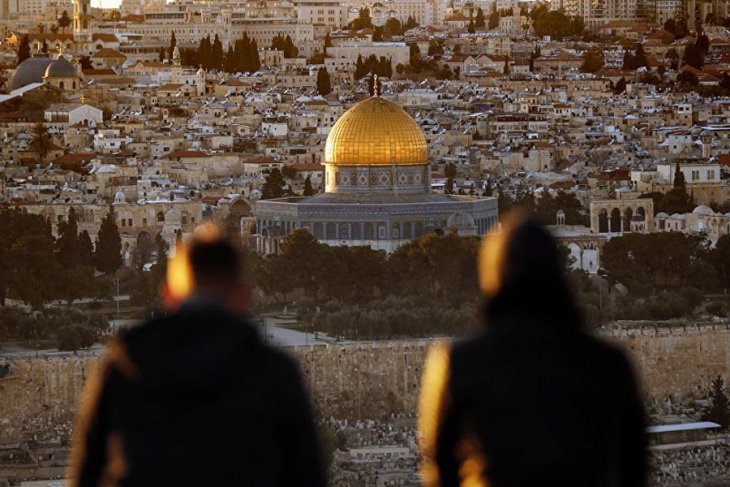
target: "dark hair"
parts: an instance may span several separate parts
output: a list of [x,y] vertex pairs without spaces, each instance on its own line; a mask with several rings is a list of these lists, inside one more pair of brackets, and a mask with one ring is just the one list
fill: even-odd
[[230,287],[237,285],[243,278],[243,264],[241,256],[231,243],[222,239],[218,240],[197,242],[192,245],[189,255],[193,278],[196,286],[219,285]]

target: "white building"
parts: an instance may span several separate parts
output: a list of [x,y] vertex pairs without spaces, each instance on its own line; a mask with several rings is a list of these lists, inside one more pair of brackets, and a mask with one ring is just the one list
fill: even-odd
[[343,5],[337,0],[298,0],[294,3],[298,22],[303,24],[324,25],[338,28],[348,23],[348,14],[347,7]]
[[48,108],[44,113],[44,117],[45,121],[52,125],[74,125],[79,124],[91,126],[95,126],[103,121],[103,114],[102,110],[96,108],[85,104],[55,104]]
[[[720,180],[720,175],[721,169],[719,164],[713,163],[681,163],[680,168],[687,184],[718,183]],[[665,183],[670,183],[674,181],[676,170],[676,164],[667,163],[657,165],[657,171],[659,179]]]

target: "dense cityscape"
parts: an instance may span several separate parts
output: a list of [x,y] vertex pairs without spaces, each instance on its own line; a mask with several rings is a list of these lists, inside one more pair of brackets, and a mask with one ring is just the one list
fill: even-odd
[[56,486],[66,478],[74,417],[83,386],[110,336],[159,313],[168,261],[200,224],[213,221],[243,254],[256,303],[249,309],[265,340],[296,356],[313,398],[331,486],[420,486],[416,399],[426,350],[431,344],[473,332],[480,307],[477,256],[481,238],[496,232],[511,209],[532,212],[561,246],[563,264],[590,331],[622,346],[637,369],[648,413],[652,486],[730,484],[730,295],[730,2],[719,0],[382,0],[122,0],[118,8],[101,8],[88,0],[0,0],[0,486]]

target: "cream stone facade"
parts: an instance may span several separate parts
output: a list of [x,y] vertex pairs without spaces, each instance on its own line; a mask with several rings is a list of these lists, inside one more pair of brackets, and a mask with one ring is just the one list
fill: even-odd
[[654,209],[653,200],[648,198],[640,199],[618,199],[596,200],[591,201],[590,208],[591,231],[595,233],[607,233],[618,235],[631,232],[636,233],[650,233],[654,228]]

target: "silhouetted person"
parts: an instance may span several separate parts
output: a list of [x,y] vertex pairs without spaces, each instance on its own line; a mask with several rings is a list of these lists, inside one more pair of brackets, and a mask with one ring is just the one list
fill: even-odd
[[[311,409],[298,369],[290,358],[263,343],[255,328],[245,317],[248,299],[239,255],[231,245],[221,240],[205,239],[193,244],[188,253],[171,261],[168,279],[183,281],[191,273],[193,284],[190,294],[168,291],[165,296],[168,307],[180,306],[170,314],[123,333],[113,340],[102,363],[99,378],[87,391],[76,433],[73,465],[71,473],[72,485],[189,486],[224,485],[259,486],[324,486],[325,482]],[[172,288],[183,289],[190,287],[183,282],[171,282]]]
[[419,424],[422,436],[422,473],[425,486],[488,485],[492,487],[519,486],[616,486],[626,487],[646,485],[646,449],[643,408],[632,369],[622,351],[586,333],[564,277],[558,246],[538,223],[518,217],[497,236],[488,237],[482,247],[479,266],[480,282],[485,299],[483,320],[486,326],[475,336],[449,347],[435,347],[429,355],[424,376]]

